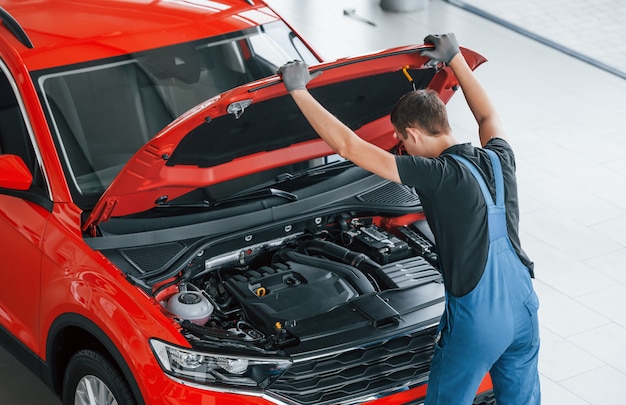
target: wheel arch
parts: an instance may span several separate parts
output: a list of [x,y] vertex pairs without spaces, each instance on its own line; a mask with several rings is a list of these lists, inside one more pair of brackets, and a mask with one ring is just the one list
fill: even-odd
[[47,370],[42,377],[60,398],[62,394],[65,370],[71,358],[78,350],[89,347],[98,349],[101,354],[109,358],[115,366],[119,368],[127,382],[138,404],[144,404],[143,396],[134,376],[120,351],[107,335],[93,322],[78,314],[68,313],[60,316],[54,321],[49,330],[49,336],[46,347]]

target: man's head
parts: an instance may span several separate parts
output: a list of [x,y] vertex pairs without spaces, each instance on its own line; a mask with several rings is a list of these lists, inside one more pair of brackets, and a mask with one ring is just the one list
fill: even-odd
[[435,91],[429,90],[417,90],[408,93],[401,97],[394,107],[391,113],[391,121],[396,131],[403,139],[407,139],[407,128],[417,128],[429,135],[434,136],[450,134],[451,130],[448,120],[446,107]]

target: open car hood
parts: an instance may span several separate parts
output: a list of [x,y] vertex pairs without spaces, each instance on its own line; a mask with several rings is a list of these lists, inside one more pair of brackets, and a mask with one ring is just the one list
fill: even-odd
[[[147,143],[130,159],[99,200],[84,225],[85,231],[114,216],[123,216],[145,211],[196,189],[264,170],[332,154],[332,150],[316,134],[298,109],[278,77],[272,76],[225,92],[196,106],[175,120]],[[447,102],[459,84],[449,67],[431,68],[424,66],[428,59],[418,52],[424,45],[393,48],[383,51],[311,66],[309,71],[323,73],[309,83],[309,91],[335,115],[364,139],[388,150],[396,145],[388,115],[400,96],[415,88],[432,88]],[[461,49],[472,70],[487,60],[472,50]]]

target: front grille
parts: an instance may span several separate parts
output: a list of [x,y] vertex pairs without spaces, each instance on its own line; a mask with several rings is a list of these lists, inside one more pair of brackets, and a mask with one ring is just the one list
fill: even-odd
[[366,347],[355,348],[346,352],[294,363],[268,390],[301,404],[312,404],[319,405],[332,404],[376,394],[389,389],[397,388],[410,381],[426,381],[432,356],[436,326],[416,333],[398,336]]
[[[473,405],[496,405],[496,403],[493,391],[489,391],[481,394],[476,397],[472,404]],[[403,405],[424,405],[424,398],[417,400],[402,404]]]
[[489,391],[481,394],[476,397],[473,403],[473,405],[494,405],[496,404],[495,397],[493,391]]

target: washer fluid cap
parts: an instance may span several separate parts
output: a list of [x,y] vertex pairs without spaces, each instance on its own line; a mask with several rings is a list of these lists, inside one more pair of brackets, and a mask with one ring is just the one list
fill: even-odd
[[178,295],[178,301],[183,304],[191,305],[200,303],[201,299],[199,294],[189,293],[185,292],[187,293],[182,293]]
[[166,307],[167,310],[178,317],[184,320],[188,320],[199,325],[204,325],[209,319],[213,311],[213,307],[206,297],[199,292],[193,291],[184,291],[173,295],[168,301]]

